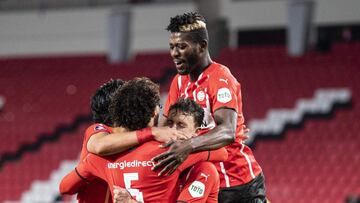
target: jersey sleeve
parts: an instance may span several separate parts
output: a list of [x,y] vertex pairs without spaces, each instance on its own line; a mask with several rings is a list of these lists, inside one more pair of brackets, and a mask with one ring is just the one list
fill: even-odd
[[86,145],[91,136],[93,135],[101,132],[108,133],[110,134],[112,131],[113,130],[109,127],[103,124],[102,124],[97,123],[92,125],[87,128],[85,133],[84,142],[82,142]]
[[177,77],[176,75],[172,81],[168,94],[164,109],[164,113],[163,113],[165,117],[169,114],[168,113],[170,106],[176,102],[179,97],[179,93],[178,80],[182,79],[180,78],[178,74]]
[[215,112],[217,109],[222,108],[229,108],[233,109],[238,112],[239,104],[238,102],[241,102],[240,87],[240,85],[227,69],[220,69],[216,74],[212,75],[210,83],[210,95],[212,103],[212,112]]
[[89,184],[88,183],[88,181],[83,179],[77,174],[76,170],[73,170],[64,177],[63,178],[60,183],[59,188],[60,193],[63,194],[67,194],[72,195],[78,193],[79,189],[85,185]]
[[228,154],[225,148],[221,148],[216,150],[210,151],[204,151],[192,154],[190,154],[188,158],[178,167],[178,170],[180,170],[180,172],[193,165],[201,161],[224,161],[227,159],[228,155]]
[[219,183],[220,185],[219,175],[213,163],[207,162],[201,162],[196,164],[185,174],[185,181],[182,189],[179,195],[177,200],[178,202],[197,203],[217,203],[218,201]]

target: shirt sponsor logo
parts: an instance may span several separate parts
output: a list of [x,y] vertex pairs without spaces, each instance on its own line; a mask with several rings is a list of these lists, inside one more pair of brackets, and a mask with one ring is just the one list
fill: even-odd
[[226,103],[232,100],[232,97],[229,89],[227,88],[222,88],[218,90],[217,95],[217,100],[222,103]]
[[110,169],[116,169],[118,168],[122,170],[125,168],[143,167],[153,167],[154,165],[155,164],[151,161],[138,161],[140,160],[126,161],[125,159],[125,161],[113,163],[108,163],[107,167]]
[[193,198],[196,198],[203,197],[203,196],[205,192],[205,186],[202,182],[196,181],[195,181],[189,186],[188,190],[190,194]]
[[197,94],[197,98],[199,101],[203,101],[205,98],[205,93],[203,91],[199,91]]
[[95,131],[108,130],[102,125],[100,123],[98,126],[97,124],[94,128],[94,132]]

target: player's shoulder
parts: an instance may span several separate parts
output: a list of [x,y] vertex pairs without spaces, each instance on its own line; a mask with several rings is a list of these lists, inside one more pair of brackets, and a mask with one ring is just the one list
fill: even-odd
[[212,77],[233,77],[233,76],[229,68],[226,66],[222,64],[214,62],[213,64],[213,68],[211,73]]
[[236,78],[234,77],[229,69],[229,68],[224,65],[217,63],[214,62],[214,65],[210,73],[209,74],[210,83],[214,85],[225,83],[228,85],[231,84],[237,84],[238,82]]
[[103,131],[112,131],[112,128],[111,127],[101,123],[97,123],[90,125],[87,129],[86,131],[94,132]]
[[95,165],[99,164],[102,165],[102,164],[107,162],[113,158],[114,157],[108,156],[102,157],[98,155],[90,153],[88,153],[84,159],[82,161],[86,164]]
[[96,123],[91,125],[86,129],[85,134],[85,136],[88,137],[94,134],[102,132],[110,133],[112,132],[112,128],[104,124],[98,123]]
[[141,151],[145,154],[149,155],[150,156],[155,155],[153,154],[158,155],[156,154],[161,153],[167,150],[165,149],[160,147],[161,143],[156,141],[149,141],[137,147],[135,150],[140,152]]

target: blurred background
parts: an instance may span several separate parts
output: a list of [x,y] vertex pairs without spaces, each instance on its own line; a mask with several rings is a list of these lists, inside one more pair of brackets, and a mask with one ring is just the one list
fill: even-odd
[[91,122],[89,107],[90,97],[97,87],[112,78],[130,79],[136,76],[147,76],[161,85],[162,95],[165,99],[172,78],[176,72],[168,50],[169,33],[165,29],[171,16],[197,10],[206,17],[210,38],[210,52],[214,60],[228,66],[242,86],[243,108],[247,126],[252,130],[248,141],[265,173],[268,198],[275,203],[325,203],[358,203],[360,195],[360,91],[360,0],[354,0],[42,0],[0,0],[0,202],[42,202],[73,201],[74,197],[59,196],[58,185],[62,177],[74,168],[80,152],[84,130]]

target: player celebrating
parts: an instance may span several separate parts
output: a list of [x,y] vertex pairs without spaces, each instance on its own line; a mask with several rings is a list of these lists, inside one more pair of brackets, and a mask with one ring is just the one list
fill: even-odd
[[[179,173],[189,166],[195,163],[209,158],[213,160],[221,160],[226,158],[227,152],[220,150],[215,153],[203,152],[192,155],[173,175],[165,177],[158,177],[157,173],[151,170],[153,164],[150,158],[166,150],[158,148],[159,142],[151,141],[139,146],[134,150],[129,150],[123,153],[103,158],[92,154],[88,154],[75,170],[63,179],[60,186],[64,184],[74,186],[68,190],[76,190],[77,182],[81,182],[82,179],[88,181],[95,175],[100,177],[108,182],[111,187],[118,185],[127,189],[139,201],[144,202],[174,202],[178,194],[177,184]],[[111,113],[116,128],[112,129],[116,133],[126,131],[131,131],[146,128],[140,133],[147,133],[148,129],[156,124],[159,111],[158,103],[159,101],[159,87],[148,79],[138,78],[126,83],[114,96],[114,100],[111,107]]]
[[[218,203],[219,179],[217,171],[213,164],[206,162],[197,163],[182,174],[182,190],[177,200],[180,202],[194,202],[198,203],[202,202],[211,203]],[[178,130],[182,131],[187,134],[194,134],[198,133],[202,124],[204,116],[204,110],[192,100],[188,99],[179,99],[176,103],[171,106],[169,110],[169,115],[166,120],[165,125]],[[134,201],[126,190],[122,188],[116,187],[114,190],[114,203],[134,203]]]
[[217,149],[220,147],[226,146],[229,156],[227,160],[216,165],[220,176],[221,188],[219,195],[219,202],[225,203],[232,202],[266,202],[265,193],[264,177],[260,166],[256,161],[250,148],[243,143],[244,128],[244,119],[242,111],[242,105],[240,83],[236,80],[227,67],[211,60],[208,49],[208,35],[204,18],[200,15],[196,13],[186,13],[172,18],[166,30],[171,31],[170,38],[170,53],[176,67],[178,73],[172,81],[169,93],[165,107],[164,115],[169,116],[168,109],[179,97],[189,98],[195,101],[203,107],[205,111],[205,117],[204,122],[207,129],[209,129],[204,136],[200,136],[184,141],[177,141],[173,143],[168,151],[161,155],[157,156],[154,160],[161,160],[155,167],[155,169],[165,167],[162,172],[166,172],[170,173],[182,163],[190,153],[200,151]]
[[[83,159],[90,153],[101,155],[106,155],[118,153],[126,150],[136,145],[141,144],[139,140],[144,142],[153,138],[161,142],[167,142],[172,139],[182,139],[186,138],[183,132],[168,128],[160,128],[154,127],[146,133],[129,132],[113,133],[111,127],[113,125],[109,111],[111,100],[115,91],[122,86],[124,82],[118,79],[116,80],[110,80],[106,83],[97,89],[91,99],[91,108],[94,124],[87,128],[84,137],[80,158],[81,161]],[[77,198],[79,203],[95,203],[112,202],[111,196],[106,182],[99,178],[87,183],[83,181],[78,183],[77,190],[70,191],[71,185],[62,184],[59,191],[63,194],[73,194],[77,193]]]

